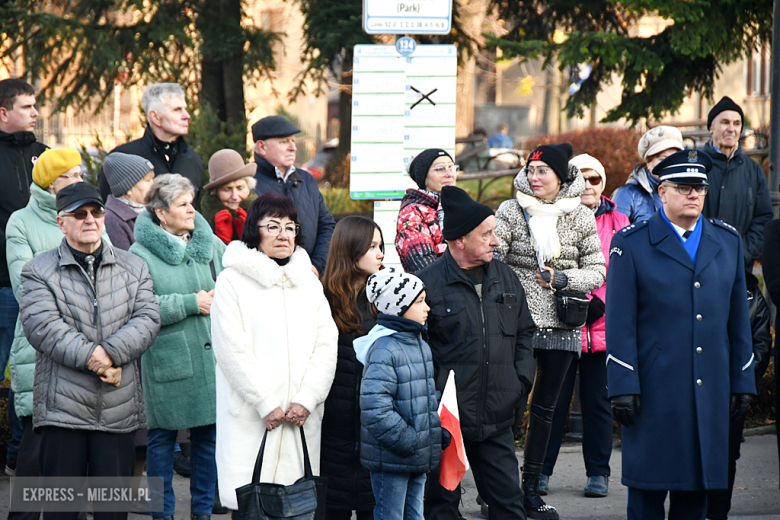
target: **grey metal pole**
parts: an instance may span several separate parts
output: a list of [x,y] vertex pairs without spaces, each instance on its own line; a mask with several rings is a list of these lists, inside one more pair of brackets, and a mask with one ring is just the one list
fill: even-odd
[[778,6],[779,0],[774,0],[773,7],[774,14],[773,19],[773,31],[771,61],[771,110],[769,146],[769,187],[775,218],[780,217],[780,193],[777,189],[780,185],[780,10]]

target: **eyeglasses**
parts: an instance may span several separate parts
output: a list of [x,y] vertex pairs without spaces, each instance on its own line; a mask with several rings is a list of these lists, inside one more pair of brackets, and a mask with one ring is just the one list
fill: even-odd
[[[281,233],[282,229],[281,225],[271,223],[273,224],[262,225],[258,225],[258,228],[265,228],[269,234],[274,237],[278,236]],[[297,236],[300,230],[300,225],[297,224],[293,225],[288,225],[284,227],[284,230],[287,235]]]
[[67,175],[67,174],[60,175],[60,178],[67,178],[73,180],[81,180],[83,181],[85,177],[85,172],[81,170],[71,175]]
[[595,187],[595,186],[599,186],[602,182],[602,178],[600,176],[597,176],[593,177],[584,177],[584,181],[589,184]]
[[89,210],[80,209],[70,213],[65,213],[61,216],[69,216],[73,217],[78,220],[85,220],[90,213],[95,219],[101,219],[105,217],[105,210],[101,209]]
[[696,191],[697,195],[701,196],[705,196],[708,192],[709,186],[705,185],[676,185],[672,184],[667,186],[675,188],[677,192],[681,195],[686,196],[690,195],[692,191]]
[[448,170],[455,174],[457,174],[460,170],[459,166],[455,164],[448,165],[450,166],[440,165],[431,169],[438,174],[442,175]]
[[545,178],[551,170],[545,167],[541,167],[535,168],[530,167],[526,169],[527,177],[532,177],[535,173],[538,178]]

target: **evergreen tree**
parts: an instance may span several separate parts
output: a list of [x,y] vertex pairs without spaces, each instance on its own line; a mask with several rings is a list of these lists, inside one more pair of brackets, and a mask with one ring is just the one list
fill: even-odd
[[177,82],[184,87],[192,104],[208,102],[220,121],[244,135],[246,126],[243,88],[245,81],[254,81],[269,75],[274,66],[272,47],[279,37],[242,22],[244,0],[0,0],[0,55],[4,61],[22,58],[25,78],[30,81],[40,81],[42,97],[53,100],[57,110],[70,106],[83,110],[97,100],[98,111],[112,95],[112,87],[116,81],[125,86],[161,81]]
[[[711,99],[715,80],[722,66],[747,56],[763,42],[771,41],[773,4],[771,0],[611,0],[493,0],[493,8],[504,23],[506,34],[492,37],[487,46],[502,48],[504,57],[543,58],[547,67],[556,62],[562,71],[576,71],[580,64],[591,65],[592,71],[579,90],[568,98],[566,108],[569,116],[582,116],[584,107],[591,107],[602,88],[611,82],[613,73],[622,78],[622,98],[620,104],[608,112],[605,122],[625,118],[634,124],[643,118],[660,120],[668,113],[677,111],[688,93],[699,92]],[[636,36],[636,23],[643,15],[656,15],[674,22],[654,37]]]

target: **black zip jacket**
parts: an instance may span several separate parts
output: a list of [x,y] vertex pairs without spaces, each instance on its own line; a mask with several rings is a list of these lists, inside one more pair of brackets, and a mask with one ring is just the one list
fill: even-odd
[[758,280],[752,273],[746,273],[746,282],[753,347],[756,386],[758,386],[768,366],[770,358],[770,353],[772,345],[772,338],[770,330],[770,309],[760,289]]
[[754,261],[759,258],[763,245],[763,226],[774,217],[765,173],[756,161],[742,154],[741,148],[737,149],[730,160],[723,154],[715,150],[710,142],[705,145],[704,150],[712,159],[713,167],[708,175],[709,191],[705,199],[702,215],[708,219],[719,219],[735,227],[742,237],[744,258],[746,270],[751,271]]
[[274,166],[261,156],[255,154],[255,161],[257,165],[257,172],[255,176],[257,183],[255,190],[259,195],[270,192],[286,196],[292,199],[295,203],[302,234],[304,248],[307,252],[313,265],[318,269],[319,273],[323,273],[327,259],[330,242],[335,226],[335,221],[325,203],[315,179],[305,170],[297,169],[288,176],[286,182],[277,177]]
[[[155,175],[170,173],[177,173],[189,179],[193,184],[196,191],[193,204],[199,209],[199,200],[200,191],[203,185],[203,162],[201,156],[187,145],[186,141],[181,136],[175,143],[177,151],[172,167],[168,165],[164,153],[158,146],[151,129],[148,125],[142,138],[117,146],[111,153],[118,152],[135,155],[145,158],[153,164]],[[111,193],[109,185],[101,168],[98,177],[99,188],[104,202]]]
[[49,147],[37,141],[35,135],[31,132],[18,132],[11,134],[0,131],[0,187],[0,234],[2,234],[2,251],[0,255],[0,287],[11,287],[7,264],[5,241],[5,229],[11,214],[27,206],[30,196],[30,186],[32,182],[32,169],[39,155]]
[[535,328],[521,283],[512,269],[501,261],[494,260],[486,264],[481,299],[474,286],[447,250],[438,260],[418,273],[426,288],[426,301],[431,308],[428,318],[428,334],[434,362],[436,389],[442,392],[450,370],[454,369],[462,434],[466,439],[479,442],[512,425],[519,402],[526,397],[533,383],[535,366],[531,342]]

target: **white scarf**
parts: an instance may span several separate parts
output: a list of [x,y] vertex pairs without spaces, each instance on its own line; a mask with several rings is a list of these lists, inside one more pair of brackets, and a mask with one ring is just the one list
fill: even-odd
[[528,227],[530,231],[532,245],[537,254],[537,258],[541,263],[545,263],[552,259],[560,257],[561,251],[561,245],[557,230],[558,217],[570,213],[581,204],[580,197],[562,199],[550,204],[544,204],[536,198],[518,191],[516,197],[521,207],[527,211],[530,216],[528,220]]

